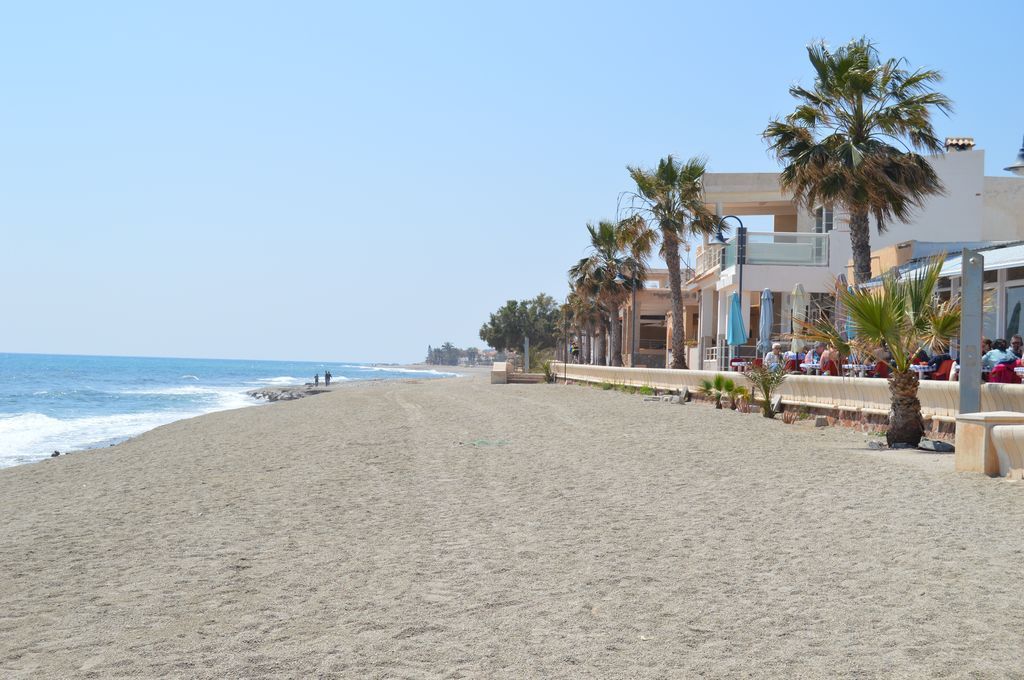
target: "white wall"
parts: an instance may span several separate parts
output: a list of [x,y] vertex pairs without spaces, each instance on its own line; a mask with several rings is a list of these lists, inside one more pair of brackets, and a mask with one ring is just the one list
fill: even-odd
[[983,229],[983,238],[987,240],[1018,240],[1024,238],[1024,177],[984,177]]

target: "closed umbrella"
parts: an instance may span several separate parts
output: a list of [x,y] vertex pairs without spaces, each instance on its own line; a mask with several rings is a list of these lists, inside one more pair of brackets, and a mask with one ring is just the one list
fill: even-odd
[[747,331],[744,324],[741,301],[738,293],[733,293],[730,300],[730,307],[727,328],[727,344],[731,346],[738,346],[746,343],[748,339]]
[[758,330],[759,338],[757,349],[764,354],[768,353],[771,349],[771,336],[774,312],[772,291],[766,287],[761,295],[760,317]]
[[836,279],[836,288],[834,312],[834,318],[835,324],[838,329],[844,329],[842,332],[845,336],[845,325],[848,323],[847,314],[840,295],[841,291],[846,290],[848,286],[845,274],[840,274]]
[[[795,334],[801,332],[802,328],[799,322],[806,322],[807,316],[808,297],[802,284],[797,284],[794,288],[791,294],[791,302],[792,332]],[[794,337],[792,341],[791,348],[793,352],[803,352],[806,343],[800,338]]]

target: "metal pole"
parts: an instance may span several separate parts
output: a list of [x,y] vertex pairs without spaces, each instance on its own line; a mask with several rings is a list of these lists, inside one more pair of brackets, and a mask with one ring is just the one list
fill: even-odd
[[961,280],[961,307],[962,311],[960,336],[959,413],[976,413],[981,411],[980,389],[981,383],[981,363],[980,344],[983,332],[984,256],[974,250],[964,249],[962,253]]
[[632,314],[630,339],[631,343],[630,348],[630,367],[635,367],[635,358],[637,350],[637,334],[636,327],[638,318],[636,296],[636,279],[634,274],[632,289],[632,304],[631,308]]
[[530,369],[529,354],[529,339],[527,335],[524,339],[524,373],[529,373]]

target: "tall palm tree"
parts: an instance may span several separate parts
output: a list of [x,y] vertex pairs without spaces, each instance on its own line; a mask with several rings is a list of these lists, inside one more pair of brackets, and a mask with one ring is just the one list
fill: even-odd
[[891,398],[887,439],[888,445],[903,444],[917,446],[923,436],[924,429],[918,393],[919,377],[911,368],[919,350],[946,351],[950,344],[950,339],[958,334],[961,320],[961,300],[957,298],[942,302],[937,300],[935,291],[944,258],[940,256],[918,273],[899,278],[891,271],[885,275],[879,288],[840,288],[838,294],[853,326],[855,340],[845,340],[841,328],[825,315],[814,323],[804,323],[799,335],[808,340],[825,342],[837,348],[842,355],[874,356],[877,361],[883,356],[883,345],[891,353],[893,369],[888,380]]
[[799,101],[794,111],[783,119],[774,119],[762,135],[784,168],[781,174],[781,185],[792,192],[800,203],[812,210],[820,205],[841,207],[849,212],[855,283],[862,284],[871,278],[869,216],[874,216],[879,234],[884,232],[890,220],[906,221],[928,196],[945,191],[929,161],[917,152],[937,152],[943,149],[930,121],[933,109],[945,113],[952,111],[952,100],[931,88],[943,78],[937,70],[908,70],[904,59],[891,58],[882,62],[874,45],[865,37],[831,51],[823,41],[808,45],[808,55],[815,72],[814,88],[790,87],[790,94]]
[[645,258],[653,246],[654,234],[642,223],[634,219],[617,222],[601,221],[596,225],[586,224],[590,239],[589,254],[569,269],[570,282],[576,290],[590,293],[603,309],[609,324],[610,345],[609,350],[611,365],[622,366],[622,337],[619,310],[634,285],[639,285],[646,276]]
[[712,235],[717,229],[717,219],[705,204],[703,180],[706,169],[706,159],[695,157],[681,164],[670,155],[660,160],[656,168],[648,170],[627,165],[628,172],[636,185],[636,191],[627,193],[629,204],[625,211],[627,219],[655,228],[660,232],[661,254],[665,260],[669,273],[673,320],[671,368],[687,369],[684,329],[685,312],[683,303],[679,245],[692,235]]

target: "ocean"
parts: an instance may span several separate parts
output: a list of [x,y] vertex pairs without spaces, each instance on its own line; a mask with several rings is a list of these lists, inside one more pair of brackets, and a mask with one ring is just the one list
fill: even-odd
[[417,377],[429,378],[456,375],[450,372],[342,362],[302,362],[14,354],[0,353],[0,468],[45,459],[58,449],[61,453],[108,446],[172,421],[216,411],[264,404],[244,394],[249,390],[274,385],[294,385],[312,382],[314,374],[330,370],[334,382]]

